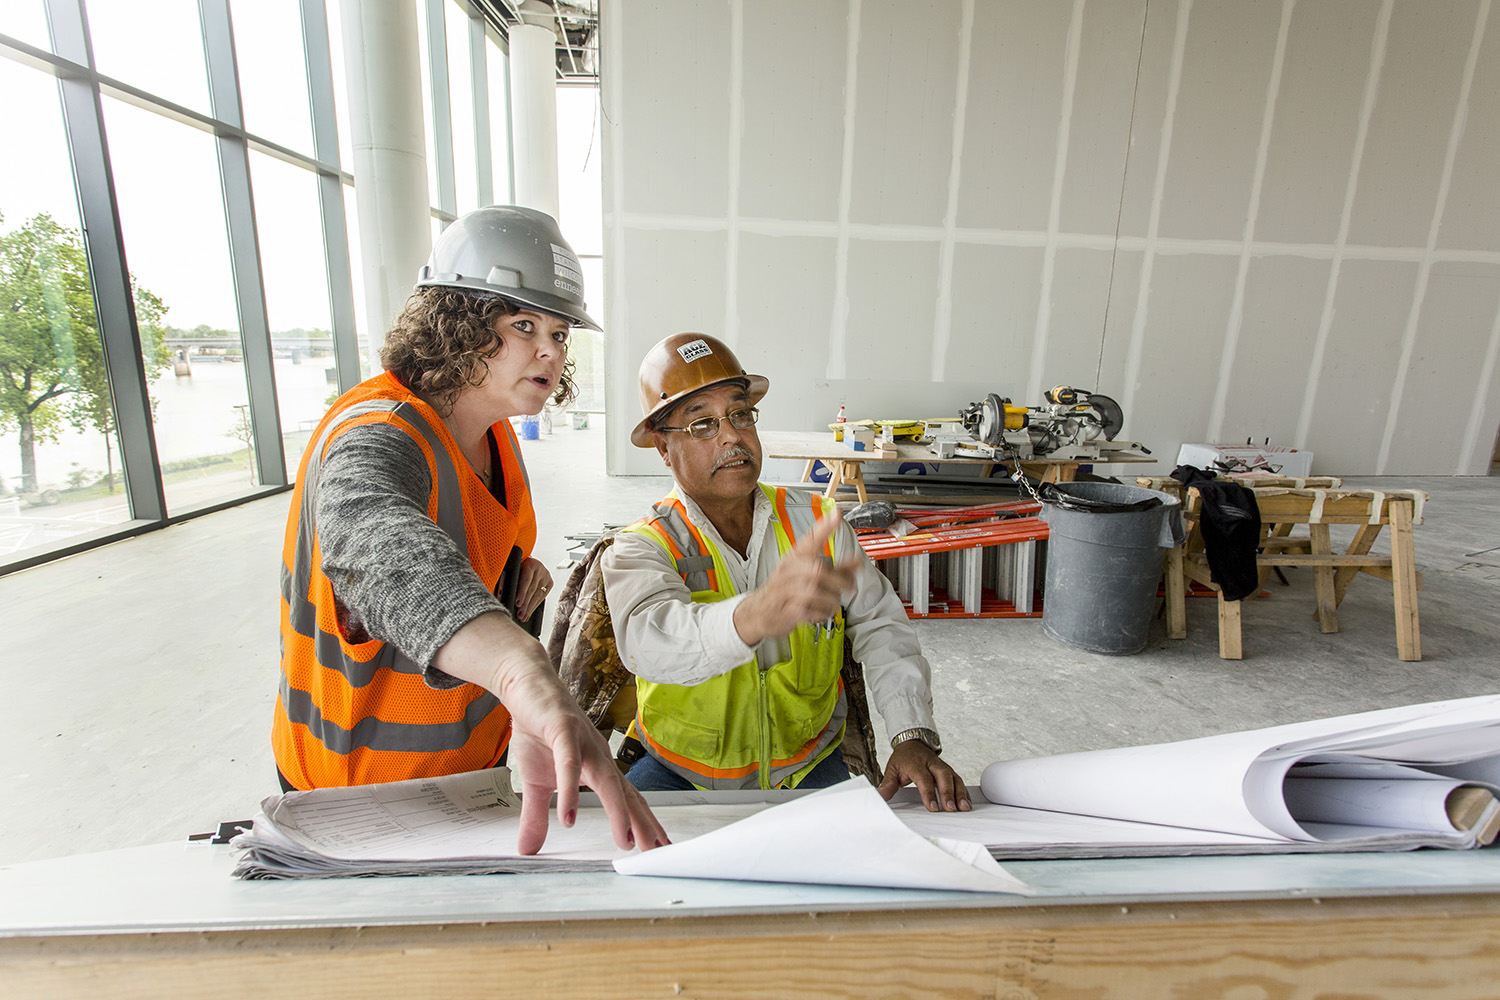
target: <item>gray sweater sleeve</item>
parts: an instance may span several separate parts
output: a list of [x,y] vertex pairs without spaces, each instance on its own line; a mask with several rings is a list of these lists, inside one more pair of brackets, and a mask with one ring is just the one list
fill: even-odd
[[447,688],[463,683],[430,665],[438,649],[463,626],[482,613],[504,608],[484,585],[452,538],[426,514],[431,479],[422,451],[403,430],[373,422],[349,429],[328,448],[317,483],[314,510],[323,570],[335,591],[340,627],[352,643],[375,639],[391,643],[424,668],[424,679],[434,687]]

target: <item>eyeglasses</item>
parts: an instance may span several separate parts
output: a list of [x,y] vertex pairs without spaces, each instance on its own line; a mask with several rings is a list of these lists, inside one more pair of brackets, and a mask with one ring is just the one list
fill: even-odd
[[704,417],[694,421],[684,427],[675,427],[659,426],[654,430],[685,432],[695,439],[709,439],[718,433],[722,420],[727,420],[733,428],[740,430],[748,429],[758,421],[758,408],[748,407],[734,410],[722,417],[714,416]]

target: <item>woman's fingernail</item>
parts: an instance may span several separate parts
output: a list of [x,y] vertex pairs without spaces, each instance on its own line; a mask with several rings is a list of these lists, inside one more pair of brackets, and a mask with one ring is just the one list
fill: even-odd
[[565,816],[564,825],[571,827],[576,822],[576,810],[569,810]]

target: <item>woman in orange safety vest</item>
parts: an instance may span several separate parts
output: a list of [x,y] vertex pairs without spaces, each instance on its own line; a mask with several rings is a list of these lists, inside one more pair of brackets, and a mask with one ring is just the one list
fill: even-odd
[[493,767],[508,754],[523,781],[520,853],[533,853],[545,837],[548,797],[558,790],[558,815],[571,826],[580,779],[600,794],[621,846],[665,844],[666,836],[634,790],[619,777],[606,744],[565,691],[535,635],[552,576],[531,554],[537,531],[530,489],[510,419],[574,397],[566,344],[572,325],[599,326],[586,314],[577,262],[551,217],[530,209],[492,206],[466,215],[445,229],[380,354],[385,371],[339,396],[315,430],[300,465],[285,535],[281,579],[281,671],[272,734],[277,770],[285,790],[397,781]]

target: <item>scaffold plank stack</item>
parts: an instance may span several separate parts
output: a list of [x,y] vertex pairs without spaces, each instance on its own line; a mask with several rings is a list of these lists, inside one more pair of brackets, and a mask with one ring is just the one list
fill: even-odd
[[893,583],[911,618],[1040,617],[1042,613],[1037,584],[1048,528],[1039,516],[1040,504],[1027,500],[957,508],[898,510],[898,515],[917,529],[899,537],[887,528],[859,532],[861,547]]

